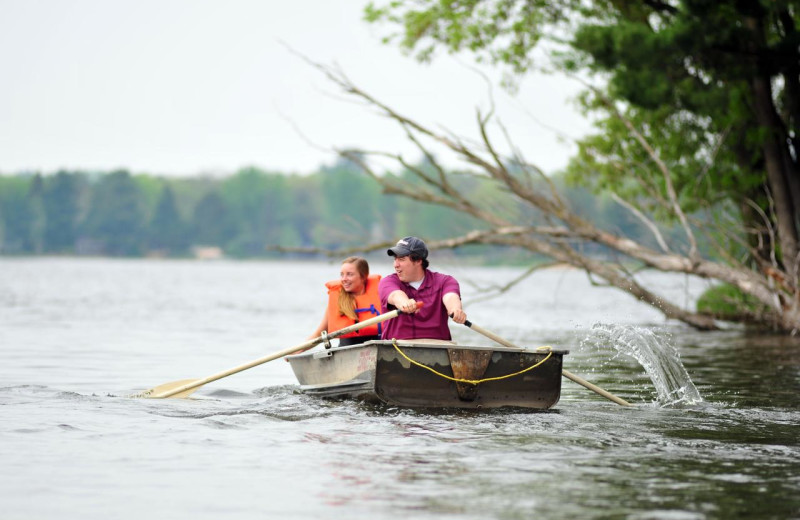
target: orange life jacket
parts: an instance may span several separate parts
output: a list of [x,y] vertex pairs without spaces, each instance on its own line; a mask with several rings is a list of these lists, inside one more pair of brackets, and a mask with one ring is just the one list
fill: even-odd
[[[364,294],[356,296],[356,313],[358,317],[358,322],[364,321],[380,314],[380,300],[378,292],[378,285],[381,275],[370,275],[367,279]],[[325,284],[328,289],[329,298],[327,310],[328,324],[328,333],[333,332],[354,324],[356,321],[340,313],[338,306],[339,293],[342,289],[340,280],[332,280]],[[341,338],[380,335],[381,331],[381,324],[379,323],[339,337]]]

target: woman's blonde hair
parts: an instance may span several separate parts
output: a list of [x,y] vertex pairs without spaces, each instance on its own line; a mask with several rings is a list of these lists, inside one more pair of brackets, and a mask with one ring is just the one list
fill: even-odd
[[[358,321],[358,317],[355,311],[356,307],[356,296],[347,292],[342,288],[339,292],[338,303],[339,311],[340,315],[346,316],[351,319]],[[353,264],[361,277],[366,288],[367,278],[369,275],[369,266],[367,260],[361,257],[355,256],[351,256],[342,261],[342,264]]]

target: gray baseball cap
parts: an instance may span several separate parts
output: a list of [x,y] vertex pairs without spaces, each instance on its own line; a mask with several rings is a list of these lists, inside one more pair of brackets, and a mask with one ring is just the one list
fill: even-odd
[[413,254],[422,259],[426,259],[428,255],[428,250],[423,240],[416,237],[410,236],[399,240],[395,246],[387,250],[387,254],[390,256],[403,257]]

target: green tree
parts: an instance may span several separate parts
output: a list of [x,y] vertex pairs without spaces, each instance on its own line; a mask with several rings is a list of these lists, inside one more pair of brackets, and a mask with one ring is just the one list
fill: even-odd
[[3,222],[3,236],[0,240],[0,250],[7,253],[18,254],[41,253],[42,230],[43,220],[41,194],[42,180],[40,175],[34,176],[17,176],[5,178],[0,177],[0,218]]
[[64,253],[74,252],[77,235],[77,229],[80,213],[79,203],[81,187],[81,180],[80,175],[63,171],[59,171],[56,175],[45,180],[43,197],[44,211],[44,249],[49,252]]
[[162,200],[164,187],[168,184],[172,190],[173,181],[145,174],[130,175],[136,184],[141,197],[141,202],[144,215],[150,218],[155,214],[157,206]]
[[145,231],[144,202],[138,186],[129,173],[124,170],[119,170],[102,176],[94,187],[88,213],[83,227],[88,237],[98,242],[105,253],[115,256],[133,256],[141,254],[145,247]]
[[322,221],[318,230],[319,240],[327,246],[359,245],[371,240],[373,228],[379,220],[377,207],[374,202],[380,192],[380,186],[370,179],[364,179],[357,166],[348,160],[341,160],[332,166],[322,168],[319,173],[322,193],[324,193]]
[[293,246],[310,247],[316,245],[315,239],[316,231],[321,228],[324,221],[321,210],[324,198],[318,175],[304,177],[295,177],[290,184],[290,189],[292,194],[291,221],[296,239],[296,243],[279,242],[283,246]]
[[195,245],[215,246],[223,248],[236,236],[236,225],[226,204],[218,192],[212,190],[198,202],[194,209],[191,220],[192,236]]
[[178,212],[174,194],[169,184],[165,183],[163,187],[153,216],[148,227],[148,245],[151,250],[160,250],[175,255],[180,255],[185,253],[189,244],[188,228]]
[[264,227],[265,221],[263,213],[268,190],[266,174],[255,168],[246,168],[237,172],[234,176],[223,181],[221,187],[221,194],[226,205],[230,210],[237,225],[237,235],[229,241],[228,251],[237,255],[249,255],[258,254],[263,251],[266,231]]
[[[770,310],[760,320],[783,330],[796,330],[800,321],[800,173],[797,137],[800,121],[800,41],[798,4],[790,1],[688,0],[665,2],[546,1],[541,0],[399,1],[366,7],[368,20],[391,22],[402,29],[389,37],[424,59],[431,59],[436,48],[474,52],[479,59],[509,66],[518,75],[538,65],[533,49],[549,50],[547,66],[588,77],[593,84],[582,98],[585,109],[595,114],[598,133],[583,140],[570,169],[571,176],[599,191],[616,193],[624,206],[647,224],[665,247],[657,222],[677,223],[685,236],[678,250],[684,256],[681,262],[654,261],[657,255],[676,251],[621,251],[657,268],[690,272],[729,283],[759,300]],[[705,243],[717,247],[713,258],[723,263],[697,268],[707,259],[702,255],[703,241],[697,235],[705,235]],[[619,272],[605,272],[623,288],[627,277]],[[562,209],[546,203],[549,212],[563,219]],[[619,251],[623,244],[602,239]],[[576,230],[585,226],[573,220]]]
[[[401,198],[395,201],[395,232],[397,236],[419,235],[421,230],[425,230],[426,236],[430,238],[443,238],[468,232],[470,229],[484,227],[479,221],[469,216],[465,216],[457,210],[443,206],[432,201],[409,200]],[[416,165],[409,165],[400,175],[395,178],[398,183],[423,193],[428,189],[423,177],[439,175],[431,158],[430,159]],[[470,177],[465,176],[459,180],[458,191],[479,199],[483,198],[499,212],[507,211],[512,206],[506,197],[503,201],[489,201],[488,187],[481,193],[482,188],[481,183]]]
[[293,208],[291,202],[293,197],[289,184],[289,176],[273,173],[266,175],[265,190],[259,214],[260,221],[258,227],[262,237],[257,255],[264,254],[266,243],[282,242],[288,240],[294,242],[296,238],[292,221]]
[[38,254],[44,251],[45,229],[45,225],[46,219],[44,203],[44,180],[40,174],[36,174],[31,181],[27,196],[27,206],[29,211],[24,218],[30,218],[29,225],[29,234],[25,235],[30,237],[30,252]]
[[251,167],[239,170],[234,176],[223,181],[220,189],[223,200],[230,210],[238,228],[237,236],[229,244],[229,249],[233,254],[249,256],[265,255],[266,245],[280,243],[283,233],[291,231],[291,194],[286,176],[275,173],[270,173]]

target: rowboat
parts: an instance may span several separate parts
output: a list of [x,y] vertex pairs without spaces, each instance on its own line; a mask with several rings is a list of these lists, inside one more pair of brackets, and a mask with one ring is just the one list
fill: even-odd
[[[632,406],[628,402],[562,368],[562,358],[568,351],[557,351],[545,346],[533,350],[522,348],[467,320],[462,324],[498,343],[501,347],[456,346],[454,342],[429,340],[399,341],[372,341],[361,344],[332,347],[330,341],[374,324],[397,317],[402,311],[396,309],[330,333],[323,331],[322,335],[201,379],[186,379],[165,383],[129,396],[135,398],[186,398],[202,386],[273,360],[285,357],[291,364],[304,392],[329,397],[348,397],[406,407],[479,408],[515,407],[545,409],[554,406],[560,398],[560,375],[622,406]],[[323,343],[324,350],[298,354]]]
[[327,398],[350,399],[410,408],[459,408],[472,409],[510,407],[546,409],[555,405],[561,396],[562,358],[568,351],[547,348],[532,349],[497,346],[474,346],[426,340],[381,340],[340,347],[327,344],[324,349],[309,351],[287,357],[303,393]]

